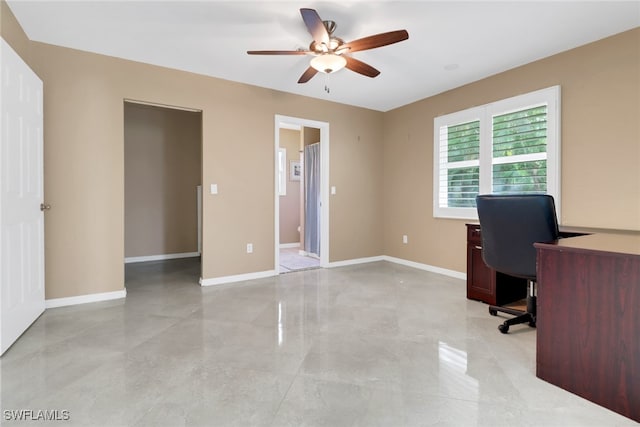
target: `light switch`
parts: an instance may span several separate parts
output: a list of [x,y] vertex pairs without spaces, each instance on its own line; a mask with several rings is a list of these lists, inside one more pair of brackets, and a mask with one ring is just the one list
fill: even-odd
[[336,188],[335,186],[331,186],[331,194],[334,195],[336,194]]
[[217,184],[211,184],[210,187],[210,193],[213,194],[218,194],[218,188]]

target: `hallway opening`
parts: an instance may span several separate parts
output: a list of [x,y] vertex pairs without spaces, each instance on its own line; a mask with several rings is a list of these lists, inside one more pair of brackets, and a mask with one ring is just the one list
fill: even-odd
[[[125,277],[128,271],[152,269],[162,265],[161,261],[188,258],[193,258],[189,265],[200,265],[202,219],[201,214],[202,148],[202,111],[170,107],[124,100],[125,209]],[[133,263],[149,264],[145,266],[129,267]],[[199,279],[195,278],[192,283],[197,284]]]

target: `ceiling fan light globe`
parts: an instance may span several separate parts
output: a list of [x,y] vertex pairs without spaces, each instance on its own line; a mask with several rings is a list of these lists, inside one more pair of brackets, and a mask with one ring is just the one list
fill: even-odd
[[327,74],[335,72],[345,67],[347,62],[345,58],[339,55],[331,54],[323,54],[318,56],[317,56],[311,60],[310,65],[315,69],[319,71]]

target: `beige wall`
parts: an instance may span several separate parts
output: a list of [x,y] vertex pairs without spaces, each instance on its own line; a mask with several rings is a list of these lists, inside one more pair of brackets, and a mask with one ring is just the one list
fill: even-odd
[[201,113],[150,106],[126,102],[124,106],[125,212],[125,257],[134,257],[198,252],[198,236],[196,187],[201,183]]
[[[562,111],[562,197],[562,225],[640,230],[640,29],[636,29],[520,67],[386,113],[384,117],[384,221],[385,251],[388,255],[462,272],[466,269],[464,220],[434,219],[432,214],[433,178],[433,120],[437,116],[555,85],[561,85]],[[402,234],[409,235],[409,244],[402,245]]]
[[[203,253],[203,278],[212,278],[274,269],[274,115],[281,114],[330,123],[330,183],[338,192],[330,197],[330,262],[385,254],[457,271],[465,272],[465,221],[432,219],[432,130],[435,116],[557,84],[562,85],[562,222],[567,225],[640,229],[640,42],[640,28],[575,49],[386,113],[382,113],[148,65],[27,41],[2,0],[2,36],[19,52],[45,82],[45,197],[53,207],[46,217],[46,298],[54,298],[120,290],[124,287],[124,187],[123,98],[203,110],[203,185],[218,184],[220,194],[204,196]],[[248,242],[254,243],[254,254],[245,254]],[[401,234],[409,234],[409,245],[401,244]]]
[[279,223],[280,233],[279,240],[280,244],[295,243],[300,243],[300,234],[298,230],[300,223],[299,207],[300,205],[300,181],[292,181],[289,179],[290,173],[290,161],[300,161],[300,156],[301,132],[298,130],[284,129],[280,129],[280,147],[286,149],[287,160],[286,163],[286,183],[287,187],[286,192],[286,196],[280,196],[279,201]]
[[15,18],[10,9],[4,0],[0,0],[0,34],[5,41],[20,55],[25,62],[30,63],[31,54],[30,49],[31,44],[23,30]]
[[[274,270],[274,115],[281,114],[330,123],[330,183],[344,190],[330,199],[330,262],[379,255],[383,253],[381,197],[378,192],[382,181],[379,171],[382,165],[382,113],[203,76],[35,42],[27,42],[31,57],[28,62],[44,82],[45,197],[52,206],[45,219],[46,299],[122,290],[124,285],[124,122],[123,99],[130,99],[202,110],[203,130],[203,185],[218,184],[219,195],[204,194],[203,203],[203,257],[202,274],[205,279]],[[370,154],[353,163],[353,153],[363,149]],[[254,253],[246,254],[246,243],[254,243]],[[361,210],[367,211],[366,220],[362,220]]]
[[302,132],[303,138],[303,146],[305,147],[308,145],[320,142],[320,129],[308,127],[304,127]]

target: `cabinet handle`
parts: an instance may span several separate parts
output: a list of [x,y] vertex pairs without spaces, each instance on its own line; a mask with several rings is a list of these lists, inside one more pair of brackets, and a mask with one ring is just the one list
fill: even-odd
[[475,249],[482,250],[482,247],[480,246],[476,246],[478,245],[474,246]]

